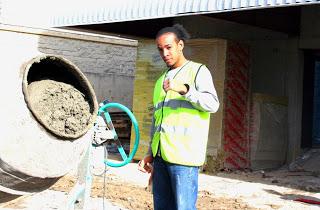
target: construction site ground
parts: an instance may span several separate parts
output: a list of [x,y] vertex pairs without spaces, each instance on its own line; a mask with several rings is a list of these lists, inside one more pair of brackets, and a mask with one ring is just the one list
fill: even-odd
[[[205,210],[223,209],[227,210],[236,209],[320,209],[320,205],[315,203],[320,201],[320,179],[317,173],[302,171],[288,171],[285,166],[280,169],[271,171],[224,171],[213,175],[201,173],[199,177],[199,195],[197,204],[197,208]],[[90,209],[97,209],[125,210],[130,209],[134,210],[147,209],[152,209],[152,195],[148,183],[148,175],[137,170],[137,163],[131,163],[123,167],[117,168],[107,168],[106,176],[94,176],[93,183],[91,189]],[[5,201],[0,202],[0,209],[20,209],[41,210],[64,209],[68,200],[68,194],[77,180],[74,175],[69,174],[62,178],[48,190],[38,193],[30,195],[19,196],[9,199],[10,195],[6,195],[2,195],[2,199],[9,196]],[[92,171],[95,173],[100,173],[102,168],[97,167]],[[297,201],[297,199],[306,199],[302,201]],[[105,194],[105,200],[101,199]],[[305,203],[309,201],[315,204]]]

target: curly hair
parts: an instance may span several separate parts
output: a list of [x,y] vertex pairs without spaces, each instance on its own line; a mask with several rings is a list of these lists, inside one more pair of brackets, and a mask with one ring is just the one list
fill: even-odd
[[172,33],[176,35],[177,41],[183,40],[185,43],[189,38],[190,40],[190,35],[186,30],[181,24],[174,24],[173,26],[169,27],[161,28],[163,29],[159,30],[156,36],[156,38],[157,38],[162,35],[166,33]]

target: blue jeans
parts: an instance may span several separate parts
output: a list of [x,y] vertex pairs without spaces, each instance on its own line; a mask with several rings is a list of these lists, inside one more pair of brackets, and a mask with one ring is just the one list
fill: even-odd
[[155,157],[153,165],[154,169],[153,180],[153,192],[154,210],[196,210],[196,205],[198,190],[198,179],[199,167],[195,167],[173,164],[166,162],[160,157]]

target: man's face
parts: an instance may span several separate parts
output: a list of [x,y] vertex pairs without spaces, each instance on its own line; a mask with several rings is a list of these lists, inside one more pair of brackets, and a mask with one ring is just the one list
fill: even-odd
[[180,65],[179,61],[180,61],[182,56],[183,42],[182,40],[178,41],[177,40],[175,34],[171,33],[167,33],[160,35],[156,40],[156,42],[160,55],[165,63],[166,63],[168,67],[175,68],[179,67]]

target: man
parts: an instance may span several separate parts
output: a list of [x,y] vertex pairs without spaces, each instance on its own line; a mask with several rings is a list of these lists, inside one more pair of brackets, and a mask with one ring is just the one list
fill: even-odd
[[155,210],[165,210],[176,209],[181,210],[196,209],[196,205],[198,189],[198,179],[199,167],[205,162],[206,149],[209,127],[210,113],[216,112],[219,106],[219,103],[210,72],[204,65],[191,61],[186,59],[183,52],[185,42],[190,36],[181,25],[176,24],[174,26],[161,29],[156,36],[156,43],[161,57],[169,68],[160,77],[155,84],[153,100],[154,110],[151,132],[151,140],[148,154],[139,162],[138,169],[143,172],[153,173],[153,179],[152,184],[154,207]]

